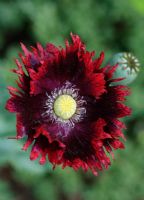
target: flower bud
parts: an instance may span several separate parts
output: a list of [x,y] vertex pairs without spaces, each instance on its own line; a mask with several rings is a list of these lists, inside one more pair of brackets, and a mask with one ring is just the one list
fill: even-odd
[[110,65],[114,65],[118,64],[118,66],[113,76],[114,80],[116,78],[124,78],[124,79],[120,81],[113,84],[114,85],[120,84],[127,85],[134,81],[137,76],[138,72],[139,72],[139,68],[140,64],[138,59],[131,53],[125,52],[121,53],[119,53],[115,54],[109,62]]

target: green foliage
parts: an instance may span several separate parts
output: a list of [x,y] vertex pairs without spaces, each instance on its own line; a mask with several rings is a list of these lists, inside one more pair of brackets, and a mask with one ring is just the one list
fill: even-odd
[[[93,200],[97,199],[104,200],[140,200],[144,199],[143,169],[144,169],[143,153],[144,149],[144,98],[143,92],[144,78],[143,61],[144,31],[144,0],[123,0],[119,1],[115,0],[24,0],[8,0],[10,1],[1,0],[0,3],[0,199],[3,200],[15,199],[20,200],[26,199],[37,200],[44,200],[48,199],[55,200]],[[140,60],[141,66],[141,71],[136,79],[130,86],[132,93],[127,102],[133,109],[133,114],[125,120],[127,124],[127,129],[126,133],[128,140],[126,143],[126,150],[116,152],[116,161],[113,161],[113,166],[107,171],[100,173],[99,177],[95,177],[90,173],[86,174],[80,171],[77,173],[70,169],[63,170],[57,167],[53,172],[49,163],[44,166],[40,166],[37,161],[33,162],[29,161],[29,152],[25,152],[21,151],[23,141],[11,140],[6,138],[15,135],[15,116],[7,112],[4,108],[6,100],[9,96],[6,87],[9,85],[15,85],[16,76],[9,71],[15,67],[14,60],[20,51],[20,47],[19,42],[23,42],[29,46],[40,42],[44,45],[48,42],[52,42],[58,45],[64,46],[64,39],[69,37],[70,32],[80,34],[80,35],[90,51],[95,50],[97,57],[101,51],[105,51],[105,64],[110,57],[116,53],[126,51],[132,52]],[[4,176],[4,174],[9,174],[9,176]]]
[[12,191],[11,191],[9,186],[8,183],[0,180],[0,189],[1,199],[4,200],[9,200],[7,199],[15,200],[15,197]]

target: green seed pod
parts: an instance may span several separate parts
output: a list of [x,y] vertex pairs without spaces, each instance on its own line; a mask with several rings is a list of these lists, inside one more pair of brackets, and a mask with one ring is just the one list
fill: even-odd
[[132,54],[127,52],[123,52],[125,53],[119,53],[115,54],[109,62],[110,65],[114,65],[118,64],[118,66],[113,76],[113,78],[125,78],[124,80],[114,83],[113,84],[113,85],[124,84],[122,85],[127,85],[134,81],[137,76],[138,72],[139,72],[139,68],[140,64],[138,59]]

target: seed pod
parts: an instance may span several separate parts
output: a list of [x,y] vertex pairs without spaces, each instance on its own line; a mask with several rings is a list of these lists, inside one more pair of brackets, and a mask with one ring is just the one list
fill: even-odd
[[140,65],[139,60],[131,53],[125,52],[123,53],[119,53],[115,54],[109,62],[110,65],[114,65],[118,64],[118,66],[113,76],[113,78],[125,78],[125,79],[119,82],[114,83],[113,85],[121,84],[126,85],[127,85],[134,81],[137,76],[137,75],[139,71],[139,67]]

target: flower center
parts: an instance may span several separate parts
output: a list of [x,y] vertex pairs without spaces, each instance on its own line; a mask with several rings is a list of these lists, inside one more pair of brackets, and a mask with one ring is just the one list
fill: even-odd
[[75,123],[77,123],[81,121],[85,118],[86,114],[86,105],[87,103],[83,96],[82,97],[79,93],[79,89],[74,85],[68,81],[67,81],[60,87],[56,87],[50,94],[46,93],[47,97],[46,104],[45,102],[45,107],[46,111],[42,114],[45,120],[48,120],[61,126],[66,128],[71,127],[72,129],[75,125]]
[[58,96],[55,101],[54,104],[54,111],[57,116],[64,120],[68,120],[69,119],[75,114],[77,106],[76,102],[72,96],[65,94]]

